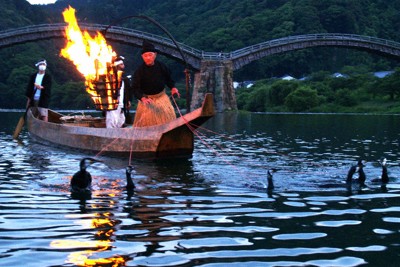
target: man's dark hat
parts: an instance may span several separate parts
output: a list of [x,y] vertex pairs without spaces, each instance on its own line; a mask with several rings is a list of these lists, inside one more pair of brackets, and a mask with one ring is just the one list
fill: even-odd
[[142,46],[142,54],[148,52],[157,52],[157,50],[154,46],[154,45],[149,42],[145,40],[144,39]]

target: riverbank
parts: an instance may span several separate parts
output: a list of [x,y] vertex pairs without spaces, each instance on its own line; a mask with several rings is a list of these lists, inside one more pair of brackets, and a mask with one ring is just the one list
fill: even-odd
[[385,114],[390,113],[395,114],[400,113],[400,71],[396,70],[394,73],[383,78],[379,78],[367,73],[357,75],[341,77],[334,77],[322,73],[316,74],[305,80],[292,80],[268,79],[256,81],[253,86],[238,88],[236,91],[238,109],[256,112],[317,112],[330,113],[334,112],[343,113],[376,113]]

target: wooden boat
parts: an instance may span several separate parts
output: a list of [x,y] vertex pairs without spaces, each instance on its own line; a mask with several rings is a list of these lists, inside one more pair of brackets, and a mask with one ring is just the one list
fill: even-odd
[[27,113],[27,125],[29,133],[33,138],[41,141],[45,141],[65,147],[93,152],[99,155],[122,156],[131,156],[135,158],[158,158],[181,157],[190,157],[194,149],[194,135],[193,130],[215,115],[213,98],[212,94],[206,94],[204,101],[201,107],[174,120],[168,123],[160,125],[145,127],[117,128],[105,128],[104,119],[98,118],[88,121],[82,120],[78,123],[74,122],[70,123],[64,120],[65,116],[49,109],[48,122],[43,121],[36,118],[31,110]]

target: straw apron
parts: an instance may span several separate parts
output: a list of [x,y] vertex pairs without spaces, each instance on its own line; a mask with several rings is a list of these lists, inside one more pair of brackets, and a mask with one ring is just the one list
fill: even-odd
[[144,104],[139,100],[133,124],[134,127],[141,127],[157,125],[163,124],[167,122],[171,121],[176,118],[176,114],[167,94],[165,93],[165,89],[163,91],[155,95],[147,95],[146,97],[152,99],[152,102],[148,104]]

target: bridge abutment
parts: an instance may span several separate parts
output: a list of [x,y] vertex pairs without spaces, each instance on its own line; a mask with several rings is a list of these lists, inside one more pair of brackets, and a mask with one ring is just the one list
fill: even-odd
[[222,112],[232,110],[237,110],[237,105],[236,98],[233,86],[233,64],[231,60],[216,61],[214,60],[202,60],[200,66],[200,71],[195,73],[194,80],[194,86],[191,103],[191,111],[201,106],[203,100],[206,93],[213,93],[217,112]]

